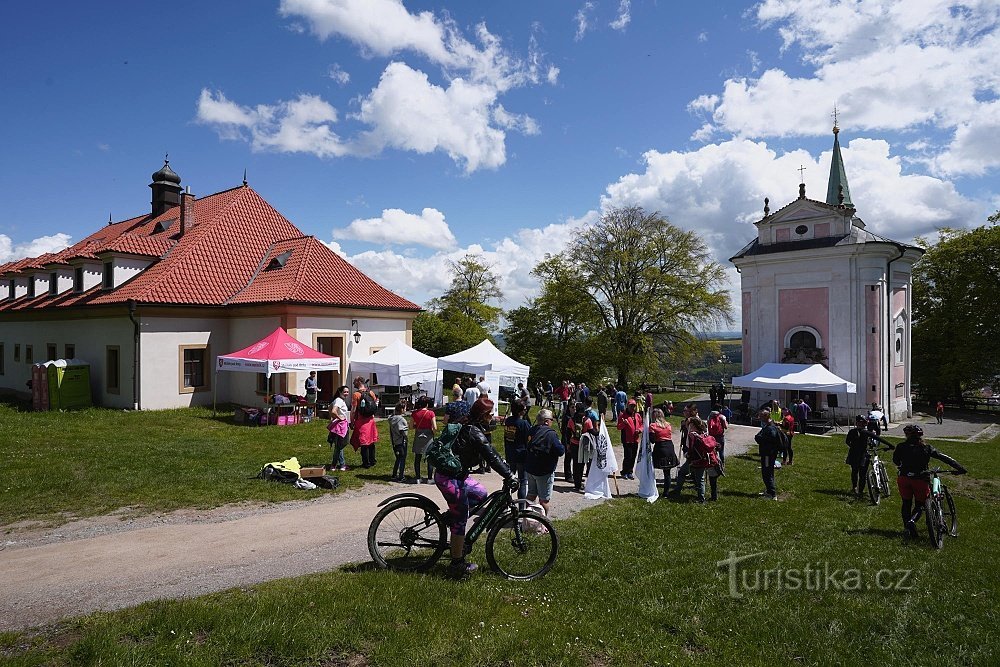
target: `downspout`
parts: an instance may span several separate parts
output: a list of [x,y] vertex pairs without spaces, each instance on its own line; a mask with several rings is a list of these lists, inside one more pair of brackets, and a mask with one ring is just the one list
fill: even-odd
[[[892,400],[895,387],[892,383],[892,371],[895,356],[893,343],[894,337],[892,297],[892,290],[891,285],[892,281],[890,265],[905,256],[906,248],[902,243],[892,242],[899,252],[898,256],[889,260],[886,267],[887,295],[887,370],[886,395],[884,405],[887,419],[896,416],[891,413]],[[906,388],[905,381],[909,368],[904,366],[904,388]],[[910,398],[906,396],[909,405]]]
[[140,375],[140,331],[139,322],[135,319],[135,315],[137,308],[136,300],[130,299],[127,302],[129,317],[133,325],[134,332],[133,349],[133,409],[137,411],[140,409],[139,381]]

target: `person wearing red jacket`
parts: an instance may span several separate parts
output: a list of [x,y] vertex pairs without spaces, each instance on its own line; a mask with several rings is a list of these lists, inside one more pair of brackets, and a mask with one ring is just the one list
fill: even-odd
[[638,446],[643,430],[643,418],[637,411],[637,403],[634,399],[630,399],[627,404],[625,410],[619,417],[617,427],[621,433],[621,440],[624,452],[622,474],[623,479],[636,479],[633,473],[638,451]]

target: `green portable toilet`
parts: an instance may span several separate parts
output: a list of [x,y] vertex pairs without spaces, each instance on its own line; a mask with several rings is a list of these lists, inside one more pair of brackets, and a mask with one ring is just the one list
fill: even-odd
[[92,405],[89,364],[83,360],[75,359],[61,359],[47,362],[49,409],[60,410],[88,407]]

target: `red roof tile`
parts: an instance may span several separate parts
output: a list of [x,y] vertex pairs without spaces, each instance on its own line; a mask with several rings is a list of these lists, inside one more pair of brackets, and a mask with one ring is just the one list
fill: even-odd
[[[46,262],[65,262],[77,257],[96,259],[103,252],[132,254],[158,258],[152,265],[115,290],[92,289],[86,293],[22,299],[0,303],[0,311],[91,304],[113,304],[127,302],[217,306],[285,302],[391,310],[418,311],[420,307],[386,289],[357,270],[315,238],[305,236],[252,189],[244,186],[210,195],[193,201],[191,220],[186,220],[184,234],[179,236],[179,208],[172,208],[157,216],[140,216],[104,227],[59,253],[43,256]],[[1,271],[16,271],[43,258],[21,260],[0,266]],[[287,263],[281,268],[266,269],[275,257],[290,250]]]

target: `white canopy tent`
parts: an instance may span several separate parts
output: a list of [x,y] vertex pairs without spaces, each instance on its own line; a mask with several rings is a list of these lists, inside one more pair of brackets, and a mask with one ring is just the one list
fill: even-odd
[[732,378],[732,385],[737,387],[776,390],[820,391],[830,393],[856,393],[856,384],[843,379],[834,374],[820,364],[795,364],[767,363],[752,373]]
[[493,345],[488,338],[480,343],[468,349],[438,359],[438,367],[444,370],[451,370],[462,373],[477,375],[485,375],[488,371],[498,374],[503,381],[508,381],[515,385],[519,382],[527,383],[530,367],[520,363],[508,356]]
[[399,339],[369,357],[351,361],[351,375],[364,375],[377,374],[379,384],[391,386],[421,385],[421,389],[427,391],[428,395],[436,398],[439,394],[441,381],[438,359],[422,353],[407,345]]

